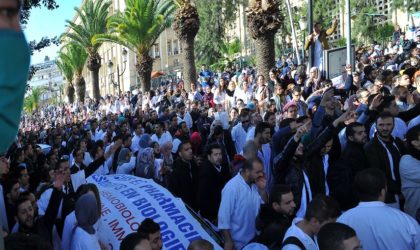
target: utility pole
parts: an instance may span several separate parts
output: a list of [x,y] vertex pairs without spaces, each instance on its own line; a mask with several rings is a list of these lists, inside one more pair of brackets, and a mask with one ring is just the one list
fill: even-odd
[[290,1],[288,0],[286,2],[288,10],[290,22],[291,24],[292,37],[293,41],[293,45],[296,55],[298,65],[301,65],[301,59],[299,53],[298,47],[297,44],[296,33],[294,27],[294,25],[292,17],[291,9],[290,5]]
[[[308,0],[308,34],[310,34],[312,33],[313,21],[313,2],[312,0]],[[314,54],[313,46],[311,46],[309,47],[308,60],[308,71],[312,66],[313,62]]]
[[347,20],[347,51],[346,49],[347,55],[347,64],[351,65],[351,15],[350,4],[350,0],[346,0],[346,4]]

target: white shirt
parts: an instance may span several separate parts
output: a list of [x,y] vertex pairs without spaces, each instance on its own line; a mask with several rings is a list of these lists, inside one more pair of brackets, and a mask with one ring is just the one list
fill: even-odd
[[262,200],[258,192],[256,184],[248,185],[239,172],[238,174],[229,181],[222,190],[221,202],[218,214],[218,228],[222,230],[225,229],[229,231],[236,249],[240,249],[250,241],[253,239],[256,234],[256,229],[255,220],[258,214]]
[[192,118],[190,114],[188,113],[190,112],[185,111],[183,118],[180,117],[178,113],[177,115],[177,119],[178,119],[177,123],[179,124],[184,121],[189,129],[191,129],[193,124]]
[[134,135],[132,138],[132,143],[130,148],[133,153],[139,150],[140,148],[139,143],[141,135]]
[[[401,119],[397,117],[395,117],[394,120],[395,125],[393,130],[392,133],[391,133],[394,138],[400,138],[401,140],[405,140],[405,135],[407,132],[407,126],[405,122]],[[370,130],[369,134],[369,138],[371,139],[373,138],[376,131],[376,123],[373,123]]]
[[253,133],[255,129],[256,128],[252,129],[253,127],[250,126],[246,132],[243,127],[241,122],[240,122],[235,126],[233,127],[231,132],[232,138],[232,139],[235,143],[236,152],[242,152],[243,148],[243,147],[245,144],[248,134],[251,134],[252,131]]
[[373,201],[371,202],[360,202],[359,205],[354,208],[349,210],[340,216],[337,221],[348,225],[354,229],[364,249],[375,250],[393,250],[397,249],[399,250],[420,249],[420,226],[412,217],[398,210],[388,206],[384,203],[380,201]]
[[130,161],[126,163],[124,163],[118,166],[116,170],[116,174],[131,174],[134,169],[136,165],[136,157],[132,156],[130,159]]
[[157,135],[158,134],[154,134],[151,136],[151,140],[157,142],[160,146],[167,142],[172,142],[173,139],[171,135],[168,131],[166,131],[161,135],[160,139]]
[[407,130],[408,130],[417,125],[420,124],[420,116],[417,116],[417,117],[411,120],[408,124]]
[[71,242],[71,250],[88,250],[101,249],[99,244],[99,240],[95,234],[92,235],[88,233],[79,227],[78,226],[74,232]]
[[271,148],[269,143],[265,144],[263,144],[261,148],[263,150],[258,150],[258,156],[261,160],[263,162],[264,170],[265,175],[267,179],[266,191],[269,192],[270,192],[274,179],[272,174],[271,167],[271,161],[270,163],[271,155]]
[[[293,236],[299,239],[300,242],[305,246],[306,250],[318,250],[319,248],[317,244],[316,240],[314,240],[301,229],[295,224],[297,224],[304,219],[300,218],[295,218],[292,223],[291,225],[286,232],[284,238],[283,237],[283,242],[289,237]],[[292,244],[288,244],[281,249],[284,250],[302,250],[296,245]]]
[[[71,249],[71,245],[73,229],[75,228],[77,224],[77,220],[75,214],[75,210],[68,215],[66,217],[64,224],[62,237],[62,241],[61,246],[62,244],[62,250],[69,250]],[[95,223],[94,227],[96,231],[100,230],[101,224],[101,219],[100,219]]]

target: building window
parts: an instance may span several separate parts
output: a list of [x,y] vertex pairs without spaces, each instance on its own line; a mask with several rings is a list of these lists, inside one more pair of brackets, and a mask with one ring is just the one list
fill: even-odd
[[172,40],[168,40],[167,43],[167,49],[168,55],[172,55]]
[[173,51],[174,55],[180,54],[179,53],[179,47],[178,40],[174,40],[173,43]]
[[159,45],[158,43],[154,45],[154,58],[160,58],[160,54]]

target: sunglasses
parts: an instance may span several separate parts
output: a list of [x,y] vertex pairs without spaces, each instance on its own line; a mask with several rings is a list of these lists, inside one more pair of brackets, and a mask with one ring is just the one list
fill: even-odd
[[250,120],[246,120],[242,121],[242,123],[248,123],[249,121]]

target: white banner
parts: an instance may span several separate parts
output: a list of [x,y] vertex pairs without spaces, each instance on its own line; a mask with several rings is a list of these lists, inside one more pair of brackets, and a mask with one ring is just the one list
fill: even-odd
[[200,224],[189,212],[182,201],[174,196],[167,190],[153,181],[130,175],[93,175],[87,179],[89,183],[93,183],[97,185],[100,193],[102,206],[101,220],[101,227],[98,232],[101,242],[108,246],[109,249],[117,250],[125,236],[137,230],[141,222],[146,218],[150,218],[160,225],[163,244],[163,249],[168,250],[177,250],[186,249],[191,241],[198,239],[205,239],[209,241],[214,245],[215,249],[222,249],[209,235]]

